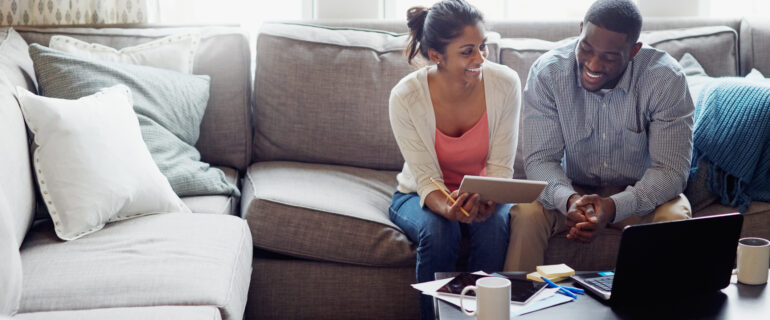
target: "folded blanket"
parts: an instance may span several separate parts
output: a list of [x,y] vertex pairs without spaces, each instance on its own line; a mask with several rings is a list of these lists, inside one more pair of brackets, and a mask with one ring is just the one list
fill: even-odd
[[770,82],[751,81],[739,78],[731,78],[709,84],[702,91],[696,103],[693,158],[691,172],[691,178],[698,169],[697,166],[701,159],[709,167],[700,169],[710,170],[706,182],[708,190],[720,196],[722,204],[737,207],[740,212],[745,212],[752,200],[770,201],[770,124]]

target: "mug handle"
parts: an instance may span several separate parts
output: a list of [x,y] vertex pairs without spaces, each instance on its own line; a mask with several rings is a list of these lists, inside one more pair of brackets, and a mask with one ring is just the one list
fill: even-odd
[[477,308],[472,313],[467,311],[464,307],[463,304],[463,299],[468,291],[472,291],[476,292],[478,287],[474,286],[466,286],[462,291],[460,295],[460,306],[463,313],[469,316],[477,316],[478,304],[477,302]]
[[735,267],[732,271],[732,273],[733,275],[737,275],[739,272],[739,266],[741,250],[740,249],[740,242],[736,249],[736,258]]

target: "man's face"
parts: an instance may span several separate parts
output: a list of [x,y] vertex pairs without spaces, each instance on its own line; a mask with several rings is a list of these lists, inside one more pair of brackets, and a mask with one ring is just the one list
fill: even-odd
[[577,56],[582,87],[591,92],[603,89],[610,89],[615,87],[630,61],[641,47],[641,43],[631,43],[626,34],[614,32],[597,26],[587,21],[585,25],[581,23],[581,33],[577,48]]

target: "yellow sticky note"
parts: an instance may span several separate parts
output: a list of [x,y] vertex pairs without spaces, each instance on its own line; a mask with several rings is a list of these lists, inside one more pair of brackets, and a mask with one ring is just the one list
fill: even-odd
[[550,280],[552,278],[567,277],[571,276],[575,274],[575,270],[571,268],[565,264],[558,264],[554,265],[545,265],[536,267],[537,272]]
[[[542,275],[536,271],[531,273],[527,274],[526,278],[529,280],[540,282],[544,282],[541,278]],[[549,280],[553,282],[559,282],[564,280],[568,278],[569,277],[545,277]]]

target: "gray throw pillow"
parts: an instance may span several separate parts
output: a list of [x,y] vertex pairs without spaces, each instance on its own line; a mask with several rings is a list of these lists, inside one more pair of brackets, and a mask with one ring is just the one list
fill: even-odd
[[200,161],[200,153],[194,146],[199,137],[201,121],[209,98],[209,77],[191,75],[150,67],[108,62],[98,62],[79,58],[36,44],[31,44],[29,49],[38,81],[40,94],[49,97],[67,99],[76,99],[93,94],[106,87],[123,84],[131,89],[134,102],[134,109],[138,118],[143,138],[156,164],[169,181],[174,191],[180,196],[207,195],[240,195],[238,188],[226,180],[223,172]]

